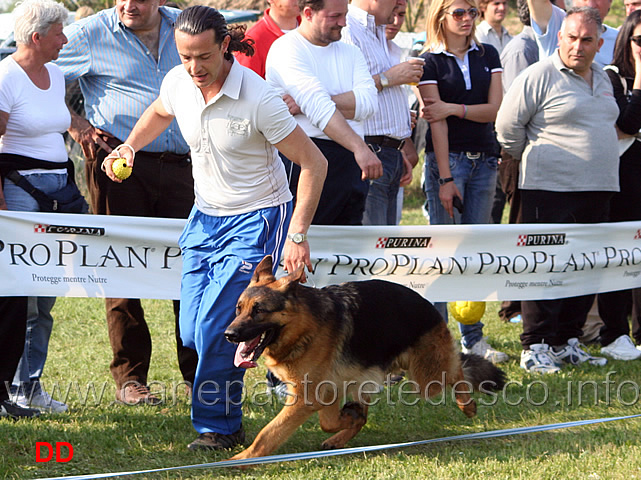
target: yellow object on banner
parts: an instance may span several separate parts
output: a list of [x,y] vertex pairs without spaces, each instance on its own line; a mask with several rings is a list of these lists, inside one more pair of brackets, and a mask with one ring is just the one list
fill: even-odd
[[482,301],[458,301],[454,302],[448,302],[449,313],[459,322],[466,325],[471,325],[480,321],[485,311],[486,303]]

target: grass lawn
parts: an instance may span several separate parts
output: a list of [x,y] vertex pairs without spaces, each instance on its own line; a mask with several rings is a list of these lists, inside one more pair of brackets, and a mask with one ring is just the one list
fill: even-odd
[[[44,380],[51,392],[54,383],[68,394],[69,413],[47,416],[35,421],[0,421],[1,447],[0,478],[27,478],[138,470],[212,462],[230,457],[229,453],[192,453],[185,446],[196,436],[189,419],[189,405],[175,359],[170,301],[146,301],[145,306],[152,329],[155,347],[150,375],[166,402],[162,407],[130,407],[113,404],[115,388],[108,370],[110,351],[101,299],[60,298],[54,310],[56,321]],[[641,478],[641,420],[636,419],[584,427],[495,439],[441,443],[397,450],[261,466],[242,472],[226,469],[197,469],[141,476],[145,478],[215,478],[219,477],[308,479],[313,478],[457,478],[618,479]],[[518,367],[520,325],[500,322],[496,314],[499,305],[492,303],[484,318],[491,343],[510,354],[511,360],[505,367],[511,384],[496,397],[478,396],[479,414],[468,420],[455,406],[450,395],[414,405],[411,396],[401,394],[398,385],[380,395],[380,402],[370,409],[369,422],[349,446],[361,446],[413,441],[491,430],[641,413],[639,403],[640,363],[611,361],[606,367],[571,367],[550,378],[527,374]],[[245,403],[245,426],[250,440],[277,413],[280,405],[262,393],[264,368],[250,370],[246,377],[251,400]],[[314,416],[277,453],[315,451],[328,435],[321,431]],[[35,442],[63,442],[73,444],[74,458],[66,463],[36,463]]]

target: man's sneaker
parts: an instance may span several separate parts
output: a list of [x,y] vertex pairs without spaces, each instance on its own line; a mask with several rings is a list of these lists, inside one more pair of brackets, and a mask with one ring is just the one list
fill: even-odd
[[509,359],[508,355],[503,352],[496,350],[489,345],[486,339],[487,338],[483,338],[475,344],[469,349],[463,346],[462,349],[463,353],[470,354],[475,354],[480,356],[486,359],[495,364],[505,362]]
[[41,414],[38,410],[25,407],[19,405],[9,400],[0,401],[0,418],[6,417],[14,419],[27,418],[33,418],[37,417]]
[[628,361],[637,359],[641,357],[641,351],[636,349],[631,339],[628,335],[622,335],[613,342],[608,345],[601,348],[601,353],[609,356],[617,360],[621,360]]
[[226,435],[215,432],[206,432],[201,434],[192,442],[188,445],[188,449],[193,450],[220,450],[231,449],[238,445],[244,444],[245,438],[245,432],[242,424],[240,428],[236,433]]
[[151,405],[158,405],[162,402],[160,398],[152,394],[148,386],[132,381],[128,382],[121,388],[116,391],[116,400],[121,403],[131,406],[144,404]]
[[287,384],[279,381],[279,382],[276,386],[270,385],[267,386],[267,393],[270,395],[274,395],[281,400],[285,400],[292,395],[288,390]]
[[544,343],[539,344],[531,344],[529,350],[524,350],[521,352],[520,367],[530,372],[546,374],[551,373],[556,373],[560,371],[560,367],[555,363],[550,354],[551,352],[548,345]]
[[51,413],[62,413],[68,411],[68,406],[64,403],[53,399],[46,391],[41,388],[39,388],[27,396],[21,393],[15,394],[15,403],[20,406],[25,408],[32,407]]
[[595,357],[582,350],[583,345],[579,343],[578,338],[569,338],[567,344],[563,346],[554,347],[550,350],[550,354],[555,363],[560,366],[564,363],[568,363],[578,365],[586,362],[590,364],[590,365],[603,366],[607,363],[607,359],[603,357]]

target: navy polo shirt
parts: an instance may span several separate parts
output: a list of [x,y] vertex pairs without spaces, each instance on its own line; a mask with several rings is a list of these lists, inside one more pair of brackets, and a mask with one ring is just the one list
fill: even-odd
[[[425,60],[424,72],[419,85],[436,84],[443,102],[470,105],[487,103],[492,72],[502,72],[499,54],[493,45],[472,43],[465,61],[445,51],[433,52],[427,52],[421,55]],[[492,122],[486,123],[480,123],[451,116],[447,118],[449,147],[450,152],[460,152],[464,151],[488,153],[494,155],[498,154],[499,148],[495,136]],[[426,151],[430,152],[434,151],[430,129],[426,135]]]

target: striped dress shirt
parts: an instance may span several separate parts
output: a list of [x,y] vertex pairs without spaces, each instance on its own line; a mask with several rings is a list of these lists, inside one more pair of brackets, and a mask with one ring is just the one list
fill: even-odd
[[[126,139],[137,121],[150,104],[158,97],[162,81],[166,73],[181,62],[174,42],[173,25],[180,11],[172,8],[160,7],[161,24],[157,59],[132,31],[120,22],[115,8],[108,9],[74,23],[65,28],[64,32],[68,39],[68,44],[64,46],[56,63],[62,70],[68,83],[77,79],[85,100],[86,117],[92,125],[105,131],[122,141]],[[187,153],[189,149],[175,120],[164,132],[143,150],[149,152],[171,152],[179,154]]]
[[[385,25],[376,26],[374,17],[363,10],[350,4],[347,16],[346,27],[342,32],[342,41],[349,44],[356,45],[364,55],[371,75],[379,74],[386,71],[396,64],[390,53],[385,33]],[[407,138],[411,135],[410,118],[407,96],[401,86],[385,87],[377,96],[379,110],[365,122],[365,136],[372,136],[384,135],[399,139]]]

